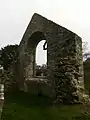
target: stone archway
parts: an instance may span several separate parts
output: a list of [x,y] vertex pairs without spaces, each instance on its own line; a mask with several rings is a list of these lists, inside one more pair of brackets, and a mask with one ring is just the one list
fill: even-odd
[[42,77],[40,76],[45,77],[47,76],[47,44],[46,40],[43,40],[39,42],[36,48],[36,76],[40,77],[38,76]]
[[25,81],[30,79],[34,77],[35,75],[35,57],[36,47],[38,43],[39,42],[43,39],[46,39],[47,43],[47,69],[48,73],[47,78],[50,84],[52,93],[54,93],[52,96],[56,97],[56,99],[59,103],[61,102],[65,103],[64,102],[70,103],[77,102],[80,100],[80,96],[78,96],[82,94],[82,89],[84,90],[83,70],[82,51],[82,42],[80,37],[74,33],[61,26],[49,20],[48,20],[40,15],[36,14],[34,14],[32,18],[20,43],[19,50],[19,60],[20,66],[19,64],[20,74],[19,82],[20,86],[18,87],[22,88],[24,87],[23,85]]
[[25,67],[25,78],[29,80],[31,78],[35,77],[36,71],[35,73],[35,69],[36,59],[35,61],[36,55],[35,57],[36,53],[36,48],[38,44],[41,40],[46,39],[44,34],[43,33],[43,32],[38,31],[34,33],[33,33],[29,39],[27,45],[26,54],[28,54],[28,57],[26,60],[26,63],[28,58],[28,63],[29,62]]

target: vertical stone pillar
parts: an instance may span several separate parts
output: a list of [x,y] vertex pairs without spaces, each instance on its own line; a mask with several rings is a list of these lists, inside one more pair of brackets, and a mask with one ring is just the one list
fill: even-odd
[[[49,52],[48,58],[49,60],[49,70],[50,76],[53,82],[53,84],[55,84],[56,100],[56,102],[60,103],[69,104],[76,103],[80,102],[79,96],[81,91],[82,93],[84,90],[83,70],[82,52],[82,42],[80,37],[79,37],[75,34],[71,32],[66,32],[69,34],[64,34],[63,32],[60,37],[56,37],[56,39],[49,42],[48,46],[49,46],[48,52]],[[61,37],[61,41],[60,39]]]

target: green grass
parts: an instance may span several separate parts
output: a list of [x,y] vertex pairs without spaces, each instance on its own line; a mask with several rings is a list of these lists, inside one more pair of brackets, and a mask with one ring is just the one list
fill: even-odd
[[[5,94],[4,110],[3,108],[2,119],[0,120],[90,120],[90,105],[61,105],[55,106],[50,98],[44,97],[39,97],[35,95],[33,95],[26,93],[20,92],[16,92],[18,93],[9,94],[6,96]],[[90,65],[88,64],[86,65],[84,65],[85,73],[85,85],[86,91],[89,91],[90,87],[90,79],[89,81],[90,75]]]
[[88,107],[81,105],[59,105],[57,106],[53,105],[53,103],[51,99],[46,97],[39,97],[35,95],[33,95],[26,93],[20,92],[16,92],[18,93],[10,94],[9,94],[6,96],[5,97],[4,109],[2,115],[2,119],[0,120],[90,120],[89,111],[90,111],[89,107]]

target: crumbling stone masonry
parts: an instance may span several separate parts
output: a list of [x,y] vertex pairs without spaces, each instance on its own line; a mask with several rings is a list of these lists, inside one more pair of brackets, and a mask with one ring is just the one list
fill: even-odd
[[[20,90],[24,90],[26,85],[24,84],[27,84],[27,87],[30,83],[30,81],[34,82],[36,78],[35,73],[35,62],[36,48],[38,44],[41,40],[46,40],[47,42],[47,72],[48,70],[47,81],[48,87],[46,87],[51,89],[47,91],[47,93],[50,92],[50,94],[49,95],[56,98],[56,102],[61,103],[71,103],[80,102],[80,100],[82,93],[84,89],[83,70],[82,51],[82,43],[81,38],[74,33],[59,25],[45,18],[40,15],[35,13],[32,18],[21,41],[19,47],[19,69],[20,73],[19,84]],[[35,81],[39,81],[39,79]],[[28,92],[28,87],[27,90]]]

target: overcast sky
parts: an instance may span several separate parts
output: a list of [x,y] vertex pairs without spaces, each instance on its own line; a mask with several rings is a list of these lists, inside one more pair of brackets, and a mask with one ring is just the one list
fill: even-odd
[[[90,46],[90,0],[0,0],[0,48],[9,44],[19,44],[26,29],[26,28],[30,21],[32,16],[34,13],[38,13],[51,20],[63,26],[79,35],[83,39],[81,40],[86,41],[88,42],[88,46]],[[40,53],[42,57],[38,57],[38,54],[37,56],[39,61],[37,61],[39,65],[40,64],[45,63],[46,59],[44,56],[47,54],[44,52],[41,53],[40,47],[42,46],[42,42],[39,46],[39,55]]]

